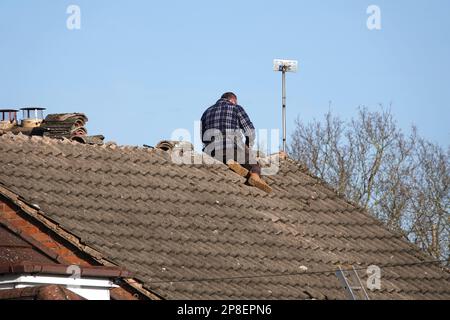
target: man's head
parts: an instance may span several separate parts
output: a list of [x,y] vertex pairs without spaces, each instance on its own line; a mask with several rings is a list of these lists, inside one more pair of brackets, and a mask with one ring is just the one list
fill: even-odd
[[221,99],[225,99],[227,100],[234,105],[237,105],[238,101],[237,102],[237,97],[234,93],[230,92],[226,92],[228,93],[223,94],[221,98]]

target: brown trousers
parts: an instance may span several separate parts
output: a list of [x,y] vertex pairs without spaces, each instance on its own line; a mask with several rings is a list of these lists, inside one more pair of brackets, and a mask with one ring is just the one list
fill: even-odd
[[234,149],[227,149],[222,151],[222,157],[220,157],[220,152],[218,152],[217,158],[214,150],[212,153],[212,157],[219,161],[221,161],[226,164],[229,160],[233,160],[239,163],[243,167],[250,171],[250,173],[255,173],[261,176],[261,166],[257,161],[254,153],[251,149],[246,146],[244,151],[242,148],[237,147]]

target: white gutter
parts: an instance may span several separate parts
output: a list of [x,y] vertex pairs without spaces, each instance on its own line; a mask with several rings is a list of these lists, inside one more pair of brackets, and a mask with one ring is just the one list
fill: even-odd
[[110,289],[119,287],[110,280],[102,278],[76,278],[66,276],[40,275],[35,276],[31,275],[4,275],[0,277],[0,290],[25,288],[30,287],[52,285],[60,285],[88,300],[110,300]]

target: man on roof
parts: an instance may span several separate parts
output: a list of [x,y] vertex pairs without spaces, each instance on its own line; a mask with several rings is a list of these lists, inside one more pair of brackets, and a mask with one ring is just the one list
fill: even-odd
[[244,108],[238,104],[238,98],[233,92],[227,92],[212,106],[205,111],[201,119],[202,129],[202,141],[204,145],[203,151],[212,157],[228,165],[235,172],[247,178],[248,184],[259,188],[267,192],[271,192],[271,188],[261,179],[261,168],[252,149],[255,141],[255,128]]

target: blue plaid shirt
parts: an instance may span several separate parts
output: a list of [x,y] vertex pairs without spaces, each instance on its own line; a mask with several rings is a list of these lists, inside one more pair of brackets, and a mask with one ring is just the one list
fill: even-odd
[[[243,107],[239,105],[234,105],[225,99],[220,99],[212,106],[205,111],[201,119],[202,127],[202,141],[205,147],[213,142],[215,150],[228,149],[233,149],[237,147],[244,147],[243,138],[246,138],[246,143],[250,148],[253,147],[255,139],[255,129]],[[217,133],[219,132],[223,138],[221,140]],[[208,130],[215,130],[216,134],[213,132]]]

